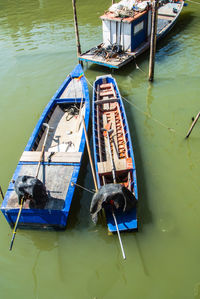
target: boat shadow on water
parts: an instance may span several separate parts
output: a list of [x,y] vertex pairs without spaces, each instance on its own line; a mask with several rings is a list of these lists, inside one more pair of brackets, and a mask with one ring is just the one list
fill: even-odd
[[145,176],[145,170],[141,152],[139,138],[138,138],[136,125],[130,111],[130,106],[125,102],[124,104],[127,115],[129,126],[130,131],[133,145],[135,158],[137,176],[138,194],[138,204],[137,208],[138,226],[138,230],[140,233],[143,229],[143,226],[149,224],[153,222],[153,219],[152,214],[149,207],[148,198],[148,189]]
[[[66,230],[79,229],[84,229],[88,227],[91,222],[90,211],[89,213],[90,207],[90,206],[93,194],[91,193],[94,188],[90,165],[89,164],[88,155],[86,147],[85,147],[78,179],[73,198],[69,214],[68,219]],[[92,132],[91,121],[89,122],[88,131],[88,135],[91,151],[93,156],[92,147]],[[83,188],[90,190],[88,191],[84,190]]]

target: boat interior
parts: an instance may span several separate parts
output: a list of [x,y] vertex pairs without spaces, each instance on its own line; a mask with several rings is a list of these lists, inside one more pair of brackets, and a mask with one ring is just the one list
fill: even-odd
[[[28,145],[21,157],[15,175],[20,176],[30,176],[35,177],[38,169],[38,164],[41,159],[41,153],[44,146],[44,154],[42,158],[42,162],[38,172],[38,179],[42,181],[46,188],[49,200],[47,202],[45,209],[54,210],[62,210],[65,204],[65,200],[73,173],[75,167],[80,165],[82,154],[80,150],[81,141],[83,133],[83,116],[85,116],[85,99],[83,95],[81,83],[73,78],[68,86],[63,88],[56,98],[48,108],[46,116],[42,116],[37,125]],[[11,192],[7,202],[7,208],[18,208],[18,197],[11,182]],[[26,201],[23,207],[25,209],[29,209],[29,200]]]
[[109,150],[109,143],[110,145],[116,176],[117,183],[122,183],[126,187],[133,191],[133,185],[132,168],[133,170],[132,160],[130,156],[129,144],[126,132],[126,126],[123,117],[123,112],[120,106],[119,98],[112,82],[107,82],[105,77],[102,82],[97,83],[96,88],[96,99],[94,103],[95,107],[95,119],[96,117],[95,126],[95,137],[97,158],[98,172],[100,180],[100,184],[103,185],[110,183],[113,183],[112,168],[112,164],[110,155]]

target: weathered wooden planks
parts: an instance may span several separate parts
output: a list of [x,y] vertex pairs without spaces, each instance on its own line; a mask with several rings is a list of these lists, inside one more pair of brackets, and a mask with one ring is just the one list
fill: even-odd
[[[38,179],[40,179],[44,184],[46,188],[49,198],[45,207],[45,209],[58,210],[62,210],[64,205],[65,200],[68,190],[74,168],[74,166],[54,165],[47,165],[41,167],[39,173]],[[36,170],[37,165],[22,165],[19,175],[35,176]],[[18,203],[18,199],[17,195],[15,191],[13,191],[10,196],[7,203],[7,209],[14,209],[19,207]],[[28,199],[23,207],[25,209],[29,209]]]
[[[60,163],[80,163],[82,154],[81,152],[56,152],[52,155],[51,160],[51,162]],[[41,153],[40,151],[35,151],[37,152],[31,151],[24,151],[20,159],[20,162],[39,162],[40,157]],[[48,162],[49,157],[51,154],[51,152],[45,152],[44,155],[44,162]]]
[[[106,173],[111,173],[112,169],[112,166],[110,161],[108,160],[109,161],[99,162],[97,163],[98,167],[98,173],[101,175],[108,174]],[[123,159],[116,159],[114,160],[115,170],[118,171],[123,171],[129,169],[131,169],[127,167],[129,162],[130,161],[125,158]]]

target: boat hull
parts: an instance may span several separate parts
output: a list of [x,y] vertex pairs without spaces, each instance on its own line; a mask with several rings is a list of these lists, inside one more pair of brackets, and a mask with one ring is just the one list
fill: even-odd
[[[114,161],[117,179],[117,183],[120,183],[129,189],[134,195],[136,200],[138,200],[138,196],[135,161],[134,156],[130,133],[123,103],[116,81],[111,75],[98,77],[94,84],[93,93],[92,115],[93,123],[93,137],[94,157],[98,188],[100,188],[106,184],[113,183],[109,159],[109,155],[105,156],[105,153],[108,152],[108,145],[105,138],[100,144],[100,140],[103,140],[102,129],[106,127],[105,118],[105,112],[108,121],[109,120],[110,126],[113,130],[113,136],[119,135],[119,138],[113,139],[113,144],[112,154]],[[115,211],[118,225],[120,231],[135,230],[138,228],[137,211],[136,207],[129,211],[123,212]],[[111,211],[109,209],[105,209],[106,218],[109,231],[113,233],[117,231]],[[99,91],[99,87],[107,85],[111,84],[114,95],[110,93],[110,98],[106,97],[109,94],[108,90],[104,93],[106,96],[98,97],[97,94],[101,95],[101,91]],[[112,114],[109,115],[109,108],[112,113],[114,110],[114,114],[118,118],[112,120]],[[119,130],[123,132],[124,142],[120,136]],[[101,109],[97,108],[102,100],[105,104],[102,104]],[[113,102],[114,106],[107,106]],[[122,146],[126,142],[126,149]],[[113,123],[115,122],[116,124],[116,131]],[[120,111],[120,116],[118,116],[118,111]],[[121,127],[119,121],[121,118]],[[115,147],[116,149],[117,155],[115,152]],[[107,108],[104,108],[106,104]],[[100,115],[102,112],[102,118]],[[104,155],[100,153],[104,153]]]
[[[55,143],[55,136],[58,136],[58,130],[61,122],[67,123],[65,112],[65,108],[77,105],[84,114],[85,125],[88,129],[90,107],[89,102],[89,93],[85,77],[84,77],[82,68],[79,64],[74,70],[65,80],[47,105],[42,114],[28,142],[24,152],[21,157],[2,203],[1,210],[10,226],[13,227],[16,221],[19,210],[18,198],[14,187],[14,183],[19,176],[27,175],[34,177],[37,171],[39,158],[41,151],[41,147],[44,141],[42,139],[45,134],[42,130],[43,124],[49,122],[49,125],[56,120],[56,115],[60,114],[61,120],[55,127],[55,131],[51,141],[51,145],[48,145],[48,140],[47,138],[48,151],[45,150],[41,164],[38,177],[45,185],[49,198],[44,208],[30,208],[30,204],[29,199],[25,201],[19,221],[18,227],[28,228],[53,229],[65,229],[66,227],[71,204],[75,189],[75,185],[78,179],[81,163],[85,145],[85,135],[83,130],[83,126],[80,115],[76,116],[76,120],[80,121],[77,134],[73,140],[80,139],[76,149],[68,153],[66,147],[72,144],[68,141],[59,144]],[[69,138],[65,127],[61,127],[64,131],[63,138]],[[69,85],[73,87],[74,81],[79,90],[73,91]],[[65,146],[65,150],[61,149],[61,146]],[[68,121],[74,122],[73,119]],[[77,93],[78,96],[73,96]],[[70,136],[73,137],[73,133]]]

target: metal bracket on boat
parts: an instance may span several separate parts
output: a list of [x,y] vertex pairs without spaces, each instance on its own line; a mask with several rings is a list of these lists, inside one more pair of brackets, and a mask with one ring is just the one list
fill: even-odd
[[56,153],[55,152],[51,152],[48,158],[48,166],[50,164],[52,156]]

